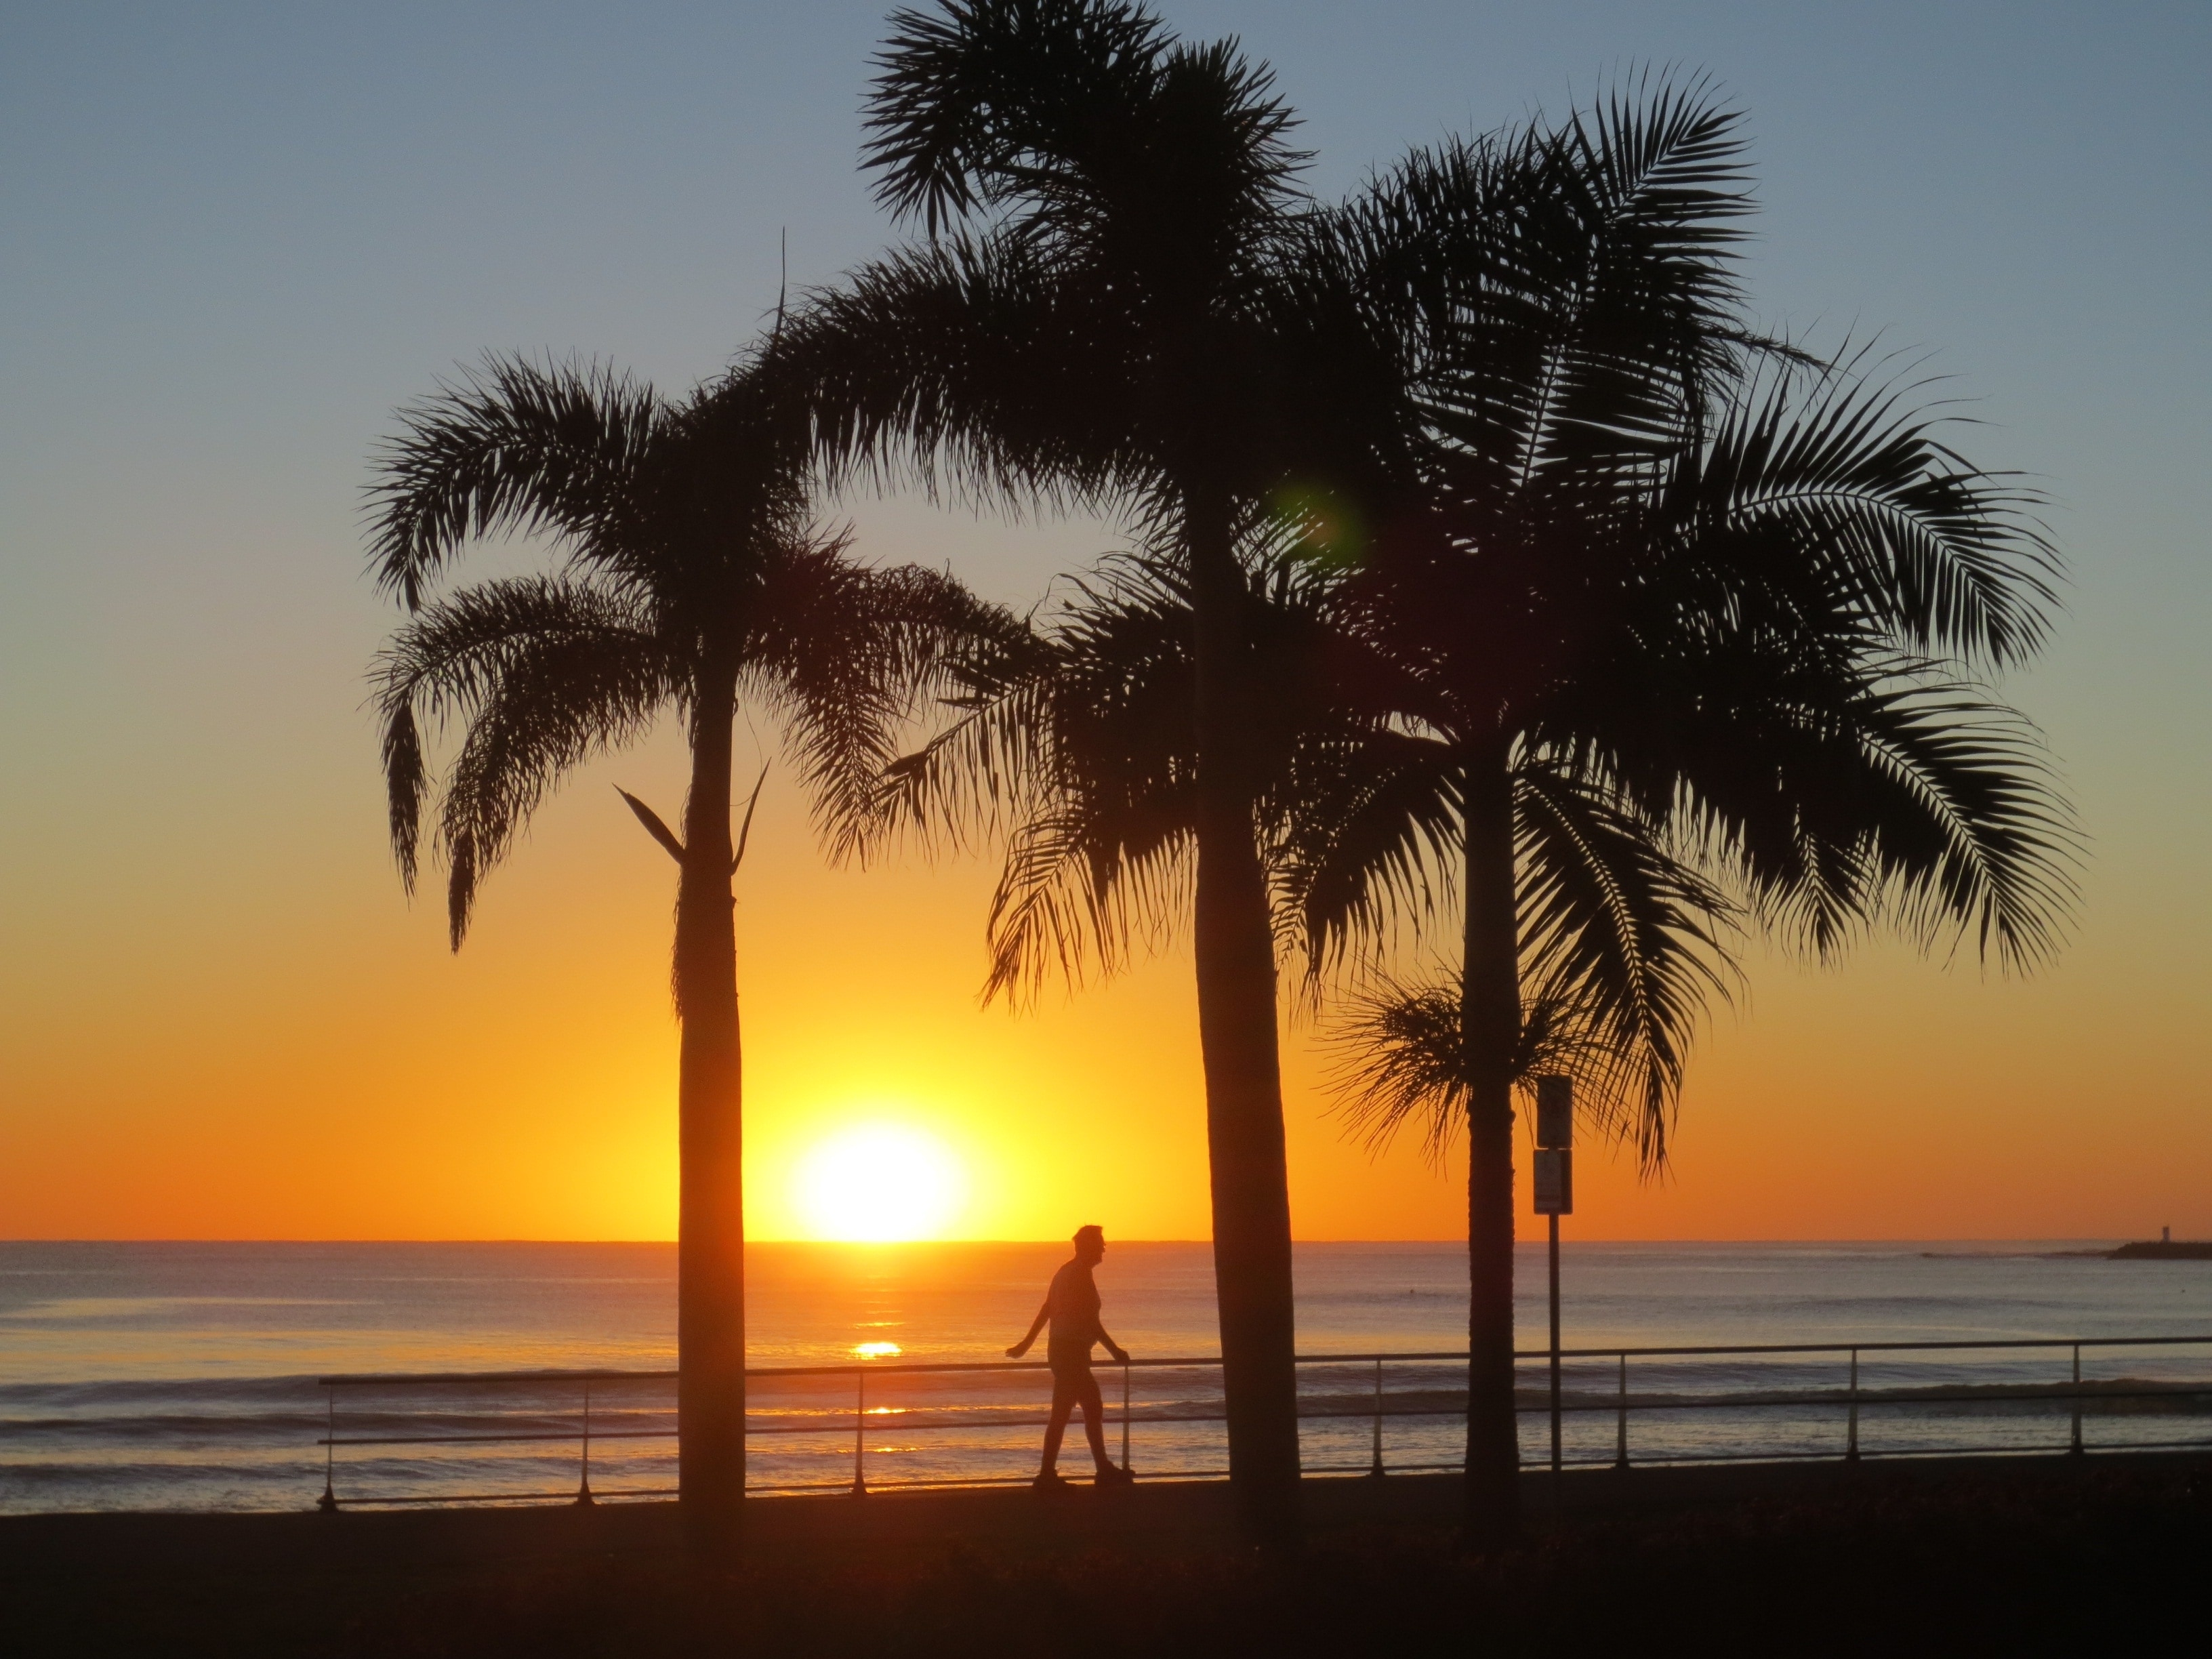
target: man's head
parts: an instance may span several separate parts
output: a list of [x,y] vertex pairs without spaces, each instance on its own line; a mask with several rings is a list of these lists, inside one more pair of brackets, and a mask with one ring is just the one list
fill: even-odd
[[1090,1264],[1095,1264],[1103,1259],[1105,1253],[1105,1243],[1102,1227],[1095,1224],[1089,1224],[1079,1228],[1073,1237],[1073,1243],[1078,1259]]

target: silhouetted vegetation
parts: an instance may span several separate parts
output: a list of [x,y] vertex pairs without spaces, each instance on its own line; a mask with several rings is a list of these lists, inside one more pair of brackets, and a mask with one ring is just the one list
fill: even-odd
[[1823,957],[1884,925],[1929,945],[1964,933],[2008,967],[2037,960],[2067,907],[2069,831],[2030,727],[1976,680],[2023,662],[2042,638],[2056,561],[2015,483],[1980,473],[1943,443],[1918,388],[1858,351],[1826,362],[1751,325],[1732,262],[1749,203],[1738,116],[1699,85],[1640,80],[1575,116],[1417,152],[1337,208],[1298,195],[1287,112],[1231,46],[1185,47],[1128,4],[980,3],[898,16],[872,109],[883,198],[932,234],[811,300],[778,362],[804,389],[832,474],[893,465],[991,498],[1076,500],[1132,517],[1146,550],[1094,575],[1054,618],[963,664],[967,711],[935,744],[896,766],[856,837],[896,824],[1006,832],[1009,854],[991,917],[991,993],[1103,968],[1194,915],[1215,1182],[1233,1467],[1256,1480],[1280,1375],[1239,1358],[1288,1352],[1272,962],[1259,936],[1303,943],[1314,987],[1440,923],[1459,961],[1449,984],[1390,984],[1353,999],[1345,1078],[1356,1124],[1377,1136],[1426,1116],[1431,1147],[1470,1130],[1470,1522],[1511,1526],[1512,1091],[1541,1069],[1575,1074],[1594,1127],[1632,1139],[1647,1171],[1662,1166],[1692,1037],[1745,921]]
[[[730,889],[730,720],[742,690],[786,717],[835,845],[850,854],[904,830],[950,845],[1004,837],[987,994],[1025,996],[1053,972],[1076,981],[1188,926],[1196,958],[1230,1462],[1249,1524],[1277,1542],[1295,1535],[1298,1500],[1290,1234],[1278,1048],[1278,963],[1302,955],[1309,998],[1341,1000],[1348,1117],[1378,1140],[1418,1120],[1433,1152],[1468,1133],[1471,1287],[1466,1518],[1480,1538],[1510,1536],[1516,1469],[1511,1352],[1514,1091],[1541,1071],[1576,1076],[1590,1122],[1661,1169],[1695,1030],[1750,928],[1825,958],[1876,928],[2024,968],[2051,949],[2069,901],[2069,825],[2031,726],[1984,683],[2030,659],[2045,634],[2057,568],[2027,491],[1949,448],[1925,386],[1861,349],[1825,359],[1753,326],[1734,261],[1751,208],[1740,116],[1701,82],[1636,75],[1583,111],[1415,151],[1335,205],[1306,193],[1293,114],[1237,42],[1184,42],[1132,0],[951,0],[893,15],[866,111],[878,200],[923,235],[809,295],[737,374],[678,405],[611,375],[507,364],[410,412],[379,485],[378,574],[412,609],[462,544],[518,531],[550,533],[568,562],[556,575],[480,585],[422,610],[380,668],[394,837],[410,880],[428,786],[417,719],[453,714],[466,729],[437,817],[457,947],[479,881],[562,772],[674,709],[690,726],[695,773],[682,836],[630,802],[681,867],[676,976],[684,1034],[685,1468],[742,1468],[734,1154],[740,1112]],[[808,489],[902,478],[1002,507],[1074,504],[1119,517],[1139,544],[1030,619],[976,604],[949,576],[866,570],[807,526]],[[931,695],[945,717],[922,749],[896,757],[902,724]],[[1394,979],[1407,953],[1448,965]]]

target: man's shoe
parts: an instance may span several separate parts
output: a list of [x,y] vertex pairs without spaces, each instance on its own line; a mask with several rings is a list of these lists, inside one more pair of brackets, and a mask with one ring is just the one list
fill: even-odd
[[1031,1484],[1033,1491],[1044,1492],[1060,1492],[1069,1490],[1068,1483],[1055,1472],[1044,1472],[1034,1478]]
[[1094,1479],[1094,1486],[1100,1488],[1133,1486],[1133,1473],[1128,1470],[1110,1465],[1097,1471]]

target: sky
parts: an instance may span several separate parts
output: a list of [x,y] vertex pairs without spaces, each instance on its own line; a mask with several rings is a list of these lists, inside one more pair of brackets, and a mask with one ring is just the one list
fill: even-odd
[[[406,901],[388,855],[364,669],[395,616],[363,577],[362,490],[395,410],[489,349],[599,356],[678,391],[720,369],[774,309],[784,237],[793,286],[826,283],[898,237],[858,173],[859,106],[885,9],[878,3],[147,5],[0,3],[0,1237],[667,1238],[675,1228],[674,1024],[666,993],[672,872],[609,786],[677,810],[684,769],[672,731],[576,775],[485,890],[467,947],[448,953],[439,902]],[[2212,1236],[2212,1062],[2208,1062],[2212,558],[2212,314],[2209,314],[2211,9],[2200,4],[1547,3],[1191,3],[1160,8],[1187,37],[1239,34],[1301,114],[1317,195],[1338,196],[1414,144],[1565,109],[1644,64],[1708,76],[1746,111],[1762,208],[1745,271],[1759,317],[1822,344],[1868,337],[1926,361],[1973,422],[1955,440],[1980,465],[2034,474],[2071,574],[2052,648],[2003,689],[2043,726],[2087,835],[2079,916],[2062,957],[2030,980],[1874,944],[1826,968],[1755,946],[1745,994],[1716,1014],[1696,1054],[1668,1176],[1640,1182],[1629,1158],[1586,1148],[1569,1236],[1592,1238],[2057,1238]],[[1206,1237],[1204,1131],[1187,940],[1121,979],[1019,1014],[978,1006],[988,863],[827,868],[788,769],[772,768],[739,891],[751,1232],[805,1237],[823,1143],[871,1128],[922,1137],[953,1170],[943,1225],[958,1237]],[[1452,1238],[1463,1231],[1463,1168],[1346,1140],[1310,1021],[1285,1029],[1294,1227],[1301,1238]],[[1108,524],[1011,522],[869,495],[823,503],[874,559],[946,564],[988,595],[1024,604],[1117,541]],[[774,754],[772,729],[740,726],[739,757]]]

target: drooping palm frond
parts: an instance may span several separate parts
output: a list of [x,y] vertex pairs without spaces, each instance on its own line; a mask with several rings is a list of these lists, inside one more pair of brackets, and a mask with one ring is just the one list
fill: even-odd
[[956,689],[942,701],[952,717],[919,749],[889,763],[865,795],[851,802],[831,837],[835,856],[866,860],[883,846],[907,837],[927,851],[963,852],[1042,811],[1050,790],[1048,741],[1054,646],[1024,617],[1006,639],[983,642],[953,666]]
[[1383,977],[1347,1001],[1328,1030],[1336,1056],[1327,1078],[1338,1112],[1351,1130],[1378,1154],[1410,1125],[1420,1128],[1424,1157],[1439,1166],[1463,1120],[1468,1098],[1467,1051],[1461,986],[1450,978],[1416,984]]
[[1627,768],[1645,799],[1661,797],[1717,877],[1739,884],[1758,911],[1785,935],[1826,957],[1874,927],[1896,927],[1923,950],[1963,938],[2008,969],[2031,967],[2054,950],[2073,908],[2078,839],[2038,733],[2014,711],[1969,684],[1903,663],[1857,663],[1844,674],[1818,673],[1800,657],[1759,673],[1757,664],[1731,663],[1707,676],[1702,705],[1676,723],[1662,751],[1646,750]]
[[1027,769],[1000,772],[1024,814],[1012,828],[1006,862],[988,925],[993,963],[985,994],[1031,996],[1055,970],[1073,982],[1115,972],[1136,952],[1172,937],[1185,905],[1195,817],[1191,629],[1187,594],[1166,568],[1135,557],[1113,560],[1074,588],[1047,635],[1052,654],[1006,711],[1042,715],[1042,729],[1018,733],[1002,724],[993,763]]
[[640,507],[636,485],[648,453],[665,432],[672,414],[651,387],[601,364],[541,366],[517,357],[492,357],[458,382],[401,412],[401,434],[383,446],[372,490],[371,568],[379,585],[414,611],[422,604],[427,586],[469,540],[513,532],[552,532],[579,544],[620,538],[635,529]]
[[[1711,999],[1728,996],[1735,969],[1729,943],[1735,908],[1716,886],[1666,848],[1664,827],[1644,821],[1601,787],[1537,759],[1525,759],[1513,772],[1522,1020],[1510,1073],[1517,1085],[1548,1072],[1576,1078],[1580,1110],[1593,1129],[1632,1144],[1647,1173],[1662,1168],[1692,1037]],[[1332,1084],[1346,1121],[1378,1148],[1409,1121],[1423,1122],[1428,1155],[1440,1158],[1465,1112],[1475,1057],[1465,1036],[1462,985],[1410,986],[1384,975],[1352,996],[1328,1034],[1340,1055]]]
[[[1194,625],[1188,583],[1172,560],[1127,554],[1069,583],[1065,600],[1042,620],[999,616],[1000,632],[972,631],[970,648],[954,661],[949,721],[921,748],[885,767],[870,793],[852,799],[836,831],[839,848],[860,856],[896,837],[951,848],[1004,837],[1008,851],[989,926],[993,962],[987,993],[1028,998],[1055,975],[1074,981],[1116,971],[1132,955],[1172,938],[1189,878],[1188,859],[1195,830],[1196,736],[1190,715]],[[1295,933],[1311,795],[1389,787],[1389,766],[1360,746],[1395,737],[1376,730],[1348,688],[1358,667],[1339,655],[1325,616],[1329,577],[1255,522],[1242,619],[1253,690],[1250,730],[1255,829],[1282,923]],[[1425,878],[1410,860],[1406,879]]]
[[[1328,1026],[1327,1039],[1334,1052],[1326,1083],[1345,1127],[1378,1154],[1409,1129],[1418,1131],[1424,1160],[1440,1168],[1465,1126],[1469,1097],[1462,987],[1449,977],[1408,984],[1385,976],[1349,998]],[[1538,1079],[1556,1074],[1573,1080],[1577,1113],[1600,1134],[1617,1133],[1642,1112],[1648,1080],[1643,1057],[1618,1049],[1604,1022],[1582,1003],[1540,997],[1524,1000],[1511,1077],[1516,1092],[1532,1099]],[[1664,1150],[1643,1162],[1648,1172],[1664,1165]]]
[[1894,387],[1837,374],[1814,381],[1809,406],[1793,404],[1771,386],[1753,390],[1704,446],[1690,446],[1615,559],[1616,600],[1599,627],[1581,631],[1564,671],[1521,699],[1523,726],[1548,753],[1587,753],[1651,816],[1683,824],[1769,916],[1824,956],[1868,927],[1893,922],[1924,945],[1960,929],[2008,967],[2030,964],[2051,948],[2071,904],[2075,833],[2033,728],[1960,672],[1960,660],[2014,660],[2042,637],[2056,557],[2013,486],[1966,469]]
[[1942,414],[1917,399],[1918,386],[1861,371],[1869,354],[1861,351],[1817,377],[1781,371],[1762,378],[1725,413],[1707,445],[1684,446],[1662,508],[1678,534],[1694,533],[1706,558],[1730,557],[1737,580],[1820,580],[1882,632],[1893,649],[1957,656],[1970,663],[2008,667],[2029,658],[2045,638],[2059,575],[2056,551],[2033,514],[2039,498],[2016,478],[1979,471],[1936,435]]
[[1294,776],[1281,799],[1279,844],[1284,885],[1282,910],[1297,927],[1310,996],[1319,997],[1324,978],[1344,969],[1352,952],[1361,945],[1387,955],[1398,945],[1397,924],[1416,927],[1432,920],[1455,890],[1460,771],[1450,747],[1431,735],[1398,729],[1384,720],[1360,720],[1339,740],[1315,744],[1296,758]]
[[1924,949],[1939,948],[1944,935],[1973,939],[1978,954],[2014,969],[2033,968],[2056,951],[2079,896],[2071,872],[2079,855],[2079,835],[2056,783],[2040,732],[2019,712],[1966,686],[1947,683],[1893,684],[1869,693],[1856,708],[1869,781],[1866,790],[1868,863],[1884,899],[1876,915]]
[[1142,486],[1146,464],[1133,439],[1132,364],[1119,339],[1121,319],[1102,312],[1099,295],[1059,279],[1029,240],[1001,228],[892,252],[865,265],[836,285],[804,296],[766,367],[812,415],[814,441],[829,484],[884,484],[905,477],[963,501],[1107,507]]
[[842,538],[778,548],[765,562],[744,618],[744,683],[765,706],[781,715],[825,839],[836,846],[866,819],[908,725],[928,697],[953,691],[955,667],[984,647],[1017,634],[1020,623],[1003,608],[981,601],[949,574],[912,565],[879,569],[852,561]]
[[1521,977],[1528,1006],[1547,1011],[1583,1046],[1584,1108],[1596,1125],[1631,1142],[1647,1172],[1662,1167],[1692,1036],[1709,1001],[1729,995],[1735,969],[1728,940],[1736,909],[1716,884],[1668,849],[1664,825],[1638,817],[1607,791],[1529,757],[1515,770]]
[[994,893],[986,933],[989,965],[981,995],[987,1004],[1002,996],[1017,1006],[1033,1003],[1055,977],[1072,988],[1119,974],[1134,957],[1164,947],[1179,934],[1190,896],[1192,837],[1188,814],[1165,811],[1157,802],[1131,802],[1127,812],[1105,822],[1068,816],[1032,818],[1011,835],[1000,879]]
[[637,603],[559,576],[490,581],[431,605],[398,632],[377,659],[375,702],[382,720],[392,837],[404,879],[412,887],[429,783],[420,734],[459,721],[465,733],[439,805],[437,842],[449,868],[448,913],[452,943],[458,949],[465,933],[477,885],[510,847],[517,830],[562,775],[584,761],[640,736],[663,708],[689,693],[687,666]]

